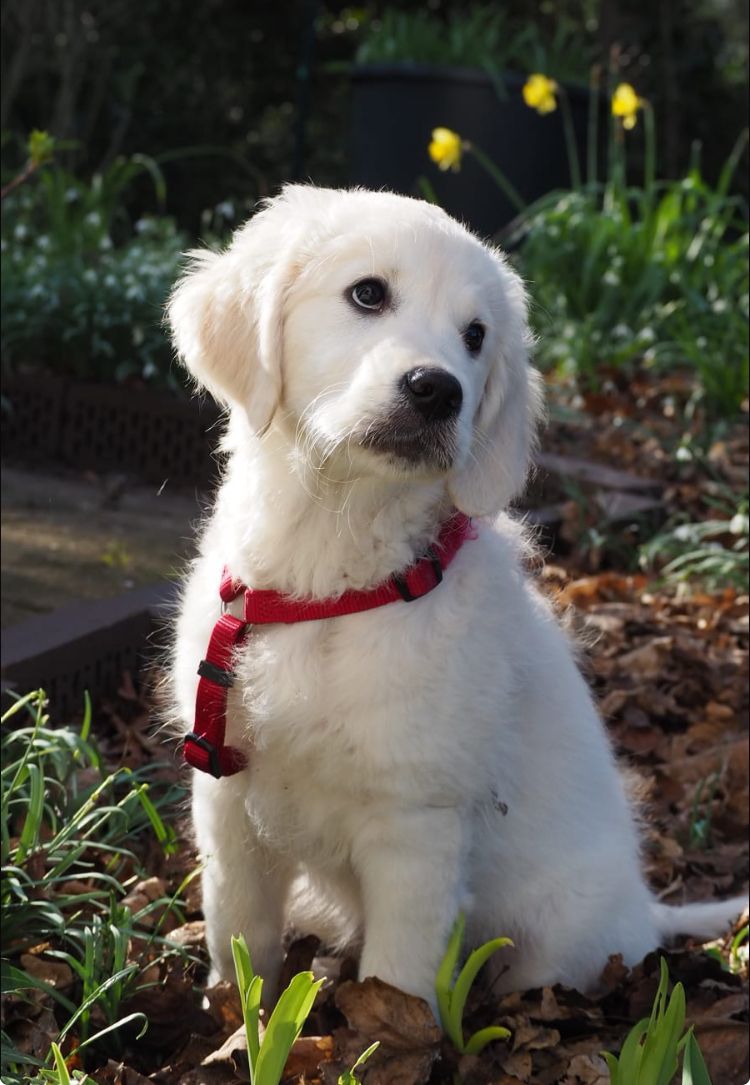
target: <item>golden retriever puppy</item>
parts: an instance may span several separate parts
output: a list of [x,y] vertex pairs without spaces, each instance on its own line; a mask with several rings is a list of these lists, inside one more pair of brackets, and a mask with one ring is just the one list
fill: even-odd
[[635,963],[671,933],[714,934],[742,907],[741,901],[670,908],[655,902],[641,872],[638,835],[609,743],[571,648],[551,609],[524,575],[522,531],[502,511],[523,486],[542,400],[540,379],[530,364],[524,286],[504,258],[435,206],[389,193],[289,186],[249,221],[223,253],[196,252],[168,307],[177,352],[197,382],[228,409],[226,470],[182,598],[174,656],[175,700],[193,773],[193,821],[204,864],[203,895],[213,980],[233,977],[229,935],[244,933],[257,971],[275,984],[287,923],[361,946],[360,976],[375,975],[434,1004],[434,978],[455,915],[463,907],[473,940],[509,934],[516,946],[504,952],[501,989],[563,983],[584,988],[594,983],[611,952]]

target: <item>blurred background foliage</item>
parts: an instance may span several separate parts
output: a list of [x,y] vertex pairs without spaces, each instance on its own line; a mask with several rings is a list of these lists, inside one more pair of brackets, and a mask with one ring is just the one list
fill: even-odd
[[[30,362],[80,377],[178,383],[161,321],[164,299],[179,270],[181,252],[195,242],[219,245],[258,202],[289,179],[344,186],[352,181],[352,72],[357,65],[395,61],[482,68],[503,101],[503,71],[542,71],[559,80],[586,84],[591,69],[608,73],[609,86],[625,80],[650,102],[657,126],[659,187],[640,183],[648,153],[644,124],[627,135],[625,187],[559,193],[553,203],[532,206],[502,242],[513,247],[522,274],[534,284],[533,324],[543,337],[537,360],[592,386],[614,367],[687,365],[698,373],[700,395],[715,411],[732,413],[747,394],[747,147],[737,138],[747,126],[748,20],[746,0],[544,0],[533,11],[521,0],[466,6],[463,0],[369,2],[358,6],[326,0],[206,0],[194,5],[171,0],[5,0],[2,4],[2,274],[2,362],[5,372]],[[425,137],[424,170],[428,184],[445,181],[427,158]],[[429,125],[446,124],[438,107]],[[538,119],[529,111],[523,132]]]
[[[167,187],[166,211],[190,234],[200,233],[205,210],[227,199],[243,205],[275,190],[283,180],[309,178],[322,185],[348,182],[348,69],[356,57],[373,58],[373,41],[394,13],[429,14],[445,26],[443,61],[450,60],[451,25],[467,21],[464,0],[347,5],[311,0],[289,0],[281,6],[270,0],[206,0],[189,6],[178,0],[4,0],[2,7],[2,115],[4,179],[23,164],[25,138],[34,127],[71,144],[59,161],[82,177],[106,170],[118,155],[145,154],[161,161]],[[496,47],[537,27],[537,48],[552,47],[562,31],[579,42],[579,54],[606,62],[614,50],[621,75],[652,101],[663,133],[661,164],[665,177],[683,174],[695,139],[702,141],[705,177],[714,181],[747,119],[747,6],[744,0],[543,0],[531,20],[524,0],[483,7],[503,30]],[[151,209],[149,180],[143,176],[127,197],[138,215]],[[746,170],[739,170],[735,184],[746,187]],[[479,67],[487,57],[474,55]]]

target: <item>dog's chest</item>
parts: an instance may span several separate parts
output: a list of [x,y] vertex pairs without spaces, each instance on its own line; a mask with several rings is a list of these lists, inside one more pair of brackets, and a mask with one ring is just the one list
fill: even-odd
[[[410,607],[396,605],[359,615],[252,632],[237,665],[237,692],[232,699],[230,730],[249,744],[251,768],[248,807],[252,816],[270,835],[307,842],[324,838],[329,846],[344,832],[353,810],[382,803],[461,804],[491,788],[490,773],[477,753],[487,740],[499,706],[466,705],[463,693],[481,661],[461,647],[461,629],[445,592],[421,600]],[[491,664],[497,680],[498,659]]]

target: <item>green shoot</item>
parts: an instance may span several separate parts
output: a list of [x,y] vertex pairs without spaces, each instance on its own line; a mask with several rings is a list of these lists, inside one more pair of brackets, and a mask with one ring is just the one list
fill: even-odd
[[463,1028],[463,1015],[468,996],[477,974],[485,962],[498,950],[514,943],[508,938],[498,938],[485,943],[472,952],[453,983],[453,978],[457,968],[465,933],[465,917],[463,913],[459,913],[450,936],[447,947],[436,977],[436,992],[442,1028],[459,1052],[474,1055],[478,1054],[492,1041],[509,1038],[511,1032],[500,1026],[491,1026],[478,1031],[465,1042]]
[[296,975],[278,1000],[261,1039],[259,1024],[263,979],[254,973],[249,950],[242,935],[231,939],[232,950],[243,1013],[252,1085],[279,1085],[291,1048],[299,1035],[323,980],[315,981],[311,972],[301,972]]
[[338,1085],[359,1085],[358,1079],[354,1072],[363,1065],[380,1045],[380,1041],[376,1041],[361,1054],[351,1068],[339,1076],[338,1081]]
[[[291,1050],[311,1011],[316,996],[325,979],[315,981],[310,971],[296,974],[280,997],[261,1036],[260,1027],[260,1016],[263,979],[254,972],[249,950],[244,936],[232,936],[231,945],[241,1002],[246,1035],[251,1085],[279,1085]],[[350,1070],[344,1072],[338,1079],[339,1085],[357,1085],[356,1071],[380,1045],[377,1041],[361,1054]]]
[[692,1030],[684,1033],[686,1007],[684,990],[681,983],[677,983],[668,998],[669,974],[665,959],[660,959],[660,980],[650,1017],[642,1019],[631,1030],[625,1040],[618,1058],[608,1052],[602,1052],[609,1068],[611,1085],[669,1085],[678,1070],[678,1055],[683,1051],[683,1085],[712,1085]]
[[745,924],[734,937],[731,943],[729,953],[729,963],[730,971],[736,973],[742,970],[743,966],[746,966],[748,961],[748,937],[750,930],[749,924]]

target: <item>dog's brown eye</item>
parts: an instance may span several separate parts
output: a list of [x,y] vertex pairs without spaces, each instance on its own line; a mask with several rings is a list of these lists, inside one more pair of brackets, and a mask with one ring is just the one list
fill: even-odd
[[475,321],[470,324],[463,333],[463,339],[469,353],[478,353],[482,346],[485,335],[485,330],[482,324]]
[[386,299],[386,288],[383,282],[374,278],[360,281],[351,289],[351,299],[360,307],[369,310],[378,310],[382,309]]

